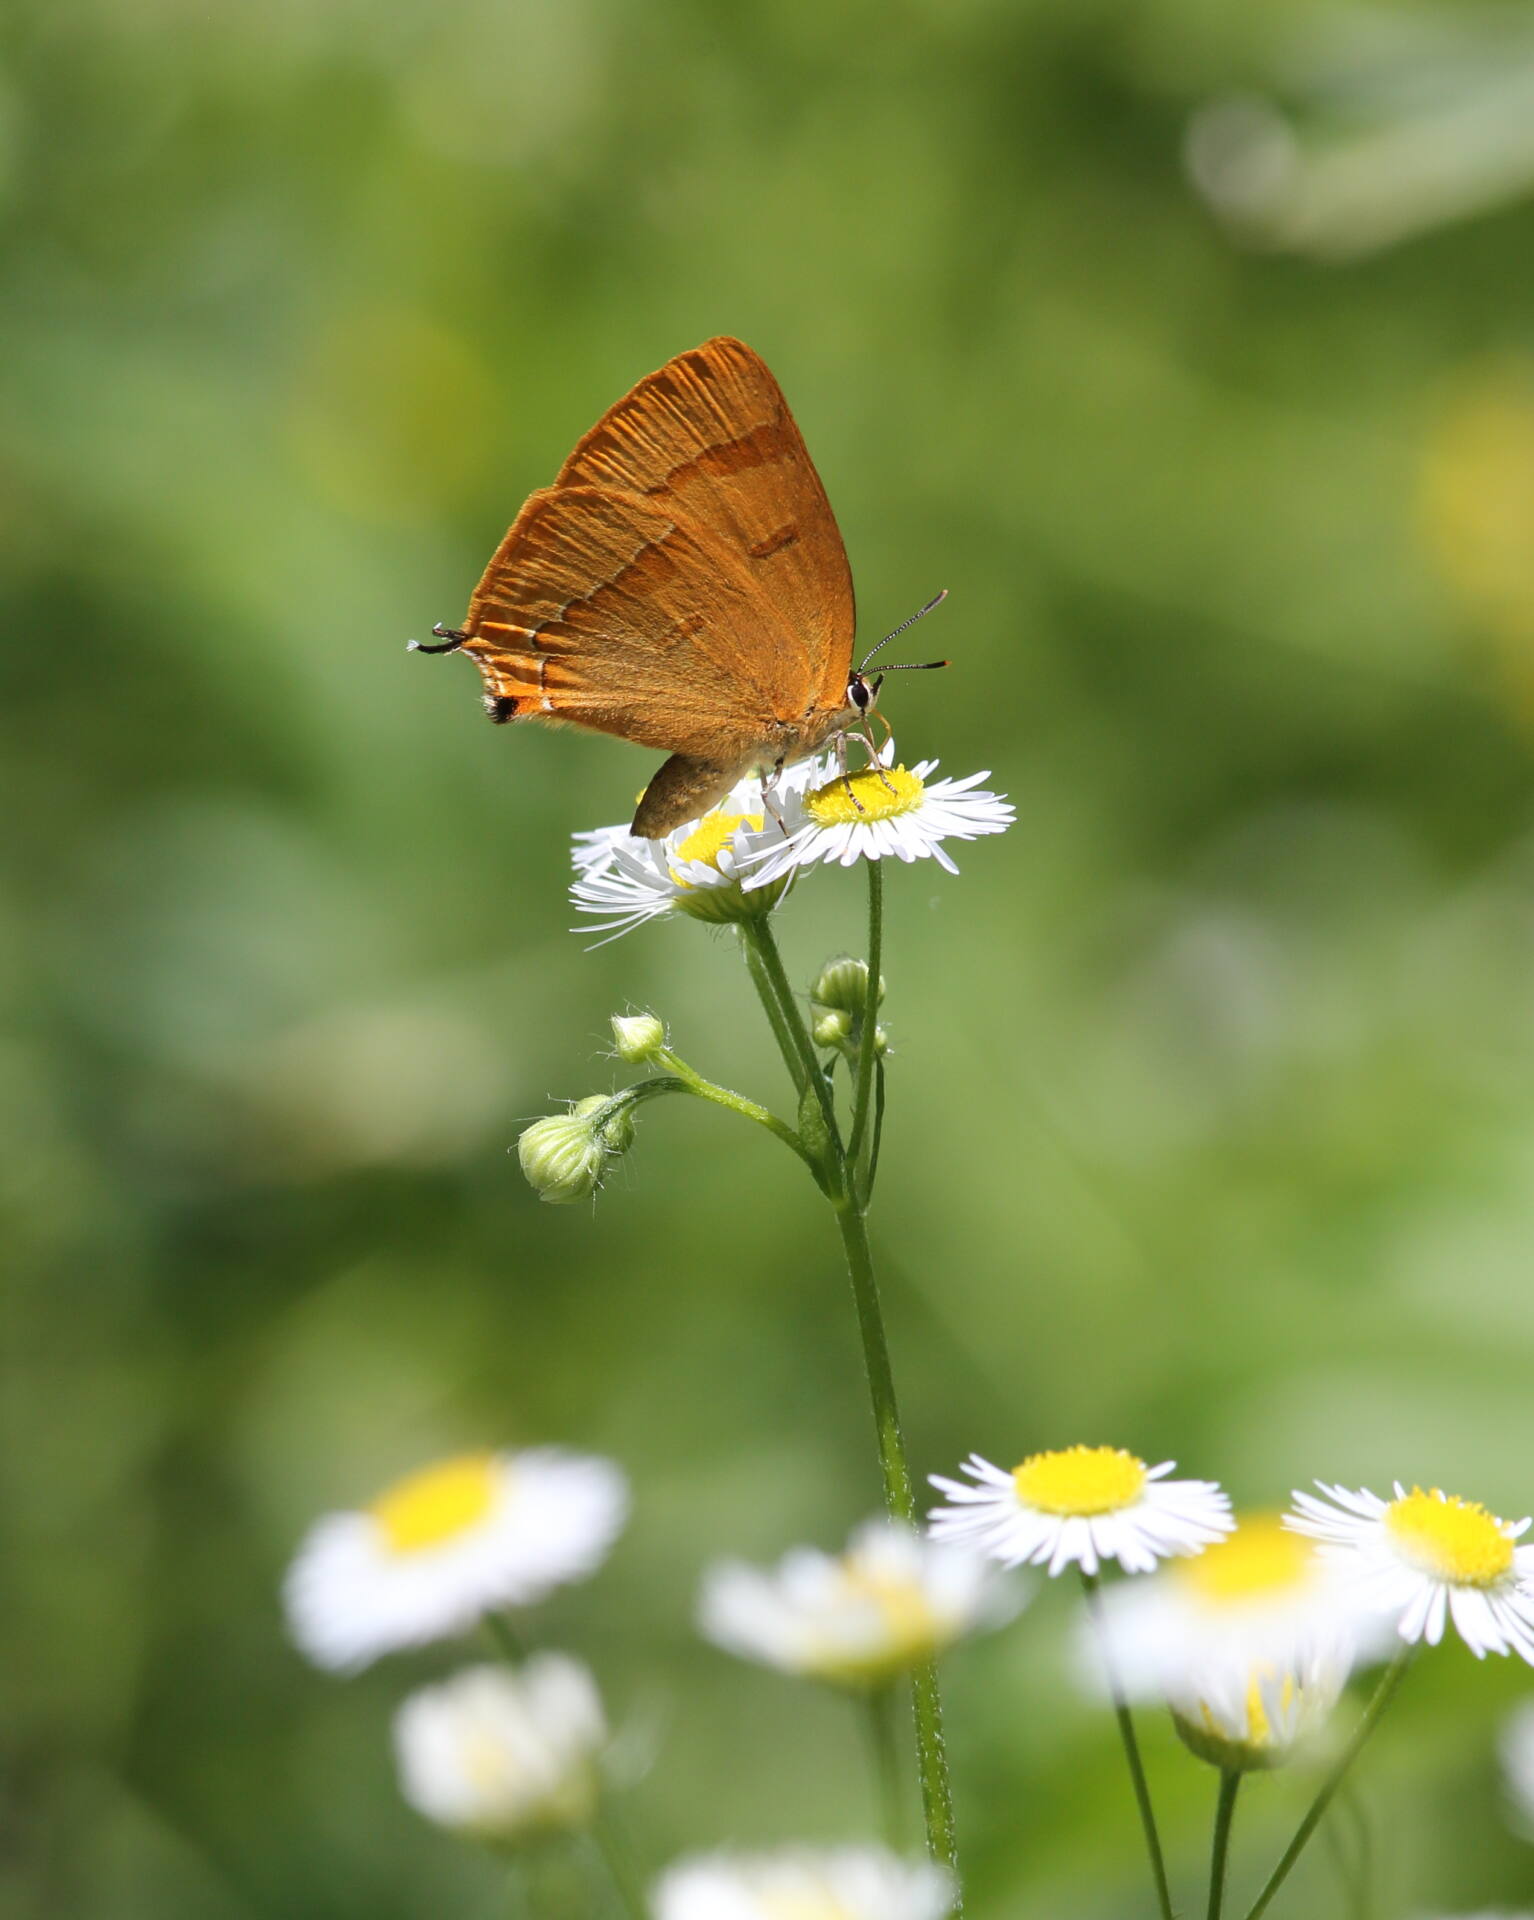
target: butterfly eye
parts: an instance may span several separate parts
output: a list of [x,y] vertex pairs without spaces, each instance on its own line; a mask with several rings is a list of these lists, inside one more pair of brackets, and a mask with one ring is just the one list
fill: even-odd
[[867,712],[873,702],[873,692],[861,673],[855,673],[849,678],[847,690],[847,704],[861,712]]

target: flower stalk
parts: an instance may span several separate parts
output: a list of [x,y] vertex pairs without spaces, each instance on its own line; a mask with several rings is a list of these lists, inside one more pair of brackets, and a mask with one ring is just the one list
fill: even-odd
[[1103,1659],[1109,1690],[1146,1843],[1161,1920],[1174,1920],[1170,1891],[1156,1818],[1130,1709],[1113,1661],[1109,1635],[1104,1624],[1098,1576],[1082,1570],[1081,1577],[1087,1604]]
[[1260,1920],[1292,1869],[1342,1785],[1347,1774],[1393,1698],[1411,1662],[1416,1646],[1407,1644],[1385,1670],[1354,1733],[1340,1753],[1270,1877],[1247,1914],[1246,1920]]
[[[893,1373],[867,1226],[870,1178],[860,1178],[850,1145],[844,1145],[828,1080],[787,977],[769,922],[764,918],[740,923],[739,931],[751,976],[800,1097],[800,1143],[834,1211],[848,1268],[870,1396],[886,1512],[899,1523],[917,1523],[915,1492],[901,1428]],[[953,1872],[957,1867],[956,1833],[935,1661],[928,1659],[912,1672],[913,1715],[926,1840],[930,1856]],[[868,865],[870,954],[851,1136],[861,1150],[871,1119],[882,940],[882,884],[877,860]],[[954,1913],[963,1912],[956,1894]]]
[[1207,1920],[1221,1920],[1227,1878],[1229,1847],[1237,1797],[1242,1778],[1241,1771],[1226,1767],[1221,1772],[1212,1843],[1207,1915]]

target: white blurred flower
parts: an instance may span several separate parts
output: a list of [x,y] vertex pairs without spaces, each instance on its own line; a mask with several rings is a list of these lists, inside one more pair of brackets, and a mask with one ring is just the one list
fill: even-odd
[[656,1920],[944,1920],[952,1905],[953,1885],[947,1873],[929,1862],[911,1862],[878,1847],[848,1847],[824,1850],[788,1850],[762,1855],[719,1854],[681,1862],[669,1870],[655,1887],[653,1901]]
[[720,1562],[705,1572],[699,1603],[699,1626],[704,1635],[726,1650],[782,1671],[848,1687],[876,1686],[945,1649],[965,1633],[1006,1616],[1016,1603],[1001,1587],[995,1570],[977,1555],[933,1542],[880,1518],[858,1528],[840,1557],[802,1546],[789,1552],[774,1569],[762,1569],[736,1561]]
[[608,1736],[599,1696],[588,1669],[560,1653],[533,1655],[519,1672],[496,1666],[477,1666],[409,1695],[395,1715],[394,1738],[402,1794],[419,1812],[440,1825],[497,1841],[511,1841],[536,1832],[586,1825],[595,1810],[599,1788],[597,1760]]
[[892,740],[875,764],[852,774],[834,773],[815,786],[787,795],[783,809],[787,832],[744,855],[751,865],[745,884],[748,889],[766,887],[809,865],[834,862],[848,868],[860,859],[877,860],[893,856],[907,863],[930,856],[952,874],[959,870],[941,843],[950,838],[967,839],[1003,831],[1015,821],[1015,810],[999,795],[978,789],[985,771],[960,780],[930,781],[938,762],[924,761],[909,769],[895,764]]
[[1242,1519],[1235,1532],[1193,1557],[1177,1560],[1146,1580],[1128,1583],[1104,1593],[1101,1620],[1113,1673],[1129,1699],[1165,1699],[1186,1743],[1200,1756],[1224,1767],[1253,1768],[1279,1765],[1296,1742],[1329,1715],[1356,1659],[1379,1634],[1362,1617],[1348,1589],[1307,1541],[1284,1528],[1278,1515]]
[[481,1452],[439,1462],[398,1482],[360,1511],[326,1515],[310,1530],[290,1569],[283,1589],[290,1630],[299,1648],[320,1666],[355,1671],[386,1652],[455,1635],[471,1628],[486,1611],[536,1602],[557,1586],[589,1576],[604,1559],[626,1516],[629,1494],[623,1472],[607,1460],[545,1448],[516,1453]]
[[1042,1564],[1053,1577],[1074,1561],[1091,1577],[1104,1561],[1117,1560],[1127,1573],[1147,1572],[1168,1555],[1194,1554],[1233,1529],[1228,1497],[1214,1482],[1167,1480],[1173,1461],[1150,1467],[1123,1449],[1079,1446],[1032,1455],[1009,1473],[973,1454],[962,1469],[975,1485],[930,1475],[931,1484],[949,1498],[929,1515],[932,1538],[969,1547],[1008,1566]]
[[1534,1547],[1514,1544],[1530,1525],[1528,1517],[1516,1523],[1500,1520],[1478,1502],[1396,1483],[1394,1500],[1318,1482],[1327,1500],[1297,1490],[1286,1525],[1319,1541],[1323,1555],[1352,1585],[1363,1608],[1391,1615],[1402,1641],[1439,1643],[1448,1617],[1476,1657],[1513,1652],[1534,1665]]
[[1534,1839],[1534,1698],[1523,1702],[1509,1713],[1503,1723],[1498,1743],[1504,1781],[1510,1806],[1512,1824],[1527,1838]]

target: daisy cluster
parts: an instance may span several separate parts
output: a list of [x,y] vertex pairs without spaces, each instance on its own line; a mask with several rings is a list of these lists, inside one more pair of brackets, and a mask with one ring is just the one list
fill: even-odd
[[[327,1515],[313,1525],[289,1569],[283,1596],[293,1640],[318,1666],[353,1673],[387,1654],[459,1636],[485,1623],[512,1645],[509,1612],[528,1608],[597,1571],[625,1523],[630,1499],[624,1474],[606,1459],[546,1447],[514,1452],[485,1451],[448,1458],[409,1474],[359,1509]],[[542,1652],[511,1662],[475,1665],[409,1696],[396,1714],[393,1740],[404,1799],[434,1822],[499,1844],[586,1825],[595,1810],[608,1734],[597,1683],[582,1662],[561,1653]]]
[[[1119,1447],[1078,1445],[1029,1455],[1008,1471],[973,1453],[955,1476],[931,1476],[942,1498],[923,1533],[881,1518],[860,1524],[840,1552],[797,1546],[770,1567],[724,1558],[703,1569],[696,1610],[701,1634],[730,1655],[858,1697],[886,1696],[901,1679],[975,1633],[1010,1621],[1030,1596],[1025,1567],[1053,1578],[1075,1569],[1087,1592],[1080,1670],[1116,1703],[1163,1702],[1187,1748],[1228,1774],[1277,1766],[1330,1714],[1354,1668],[1454,1633],[1478,1656],[1514,1653],[1534,1665],[1534,1546],[1519,1545],[1530,1521],[1509,1523],[1462,1497],[1396,1484],[1392,1498],[1322,1484],[1283,1513],[1236,1515],[1217,1482],[1182,1478]],[[596,1822],[613,1745],[597,1684],[584,1663],[561,1651],[524,1652],[524,1612],[599,1569],[628,1517],[627,1480],[612,1461],[547,1447],[454,1456],[408,1475],[358,1509],[320,1518],[295,1555],[284,1594],[293,1640],[321,1667],[352,1673],[383,1656],[486,1628],[499,1660],[477,1662],[409,1695],[395,1716],[394,1741],[402,1796],[430,1821],[500,1849]],[[664,1871],[651,1891],[654,1920],[779,1920],[789,1912],[833,1920],[942,1920],[957,1892],[946,1872],[874,1846],[853,1846],[693,1856]],[[1510,1719],[1501,1745],[1507,1793],[1520,1823],[1534,1830],[1534,1702]]]
[[[318,1666],[353,1673],[382,1657],[485,1628],[501,1660],[474,1664],[408,1695],[394,1718],[394,1745],[401,1794],[427,1820],[499,1850],[592,1826],[597,1817],[612,1743],[597,1683],[584,1663],[560,1651],[521,1652],[525,1627],[509,1619],[598,1570],[626,1521],[629,1499],[625,1475],[610,1461],[553,1448],[457,1455],[411,1473],[356,1510],[328,1514],[313,1525],[290,1566],[283,1597],[293,1640]],[[732,1652],[857,1692],[882,1686],[980,1625],[997,1624],[1015,1609],[1001,1576],[979,1559],[878,1519],[859,1528],[841,1557],[800,1548],[770,1572],[723,1561],[706,1572],[699,1612],[703,1630]],[[952,1908],[954,1888],[945,1871],[872,1845],[759,1854],[718,1853],[679,1861],[652,1889],[655,1920],[780,1920],[789,1912],[830,1920],[938,1920]]]
[[655,841],[637,838],[622,824],[580,832],[574,837],[572,903],[608,939],[650,921],[680,915],[718,924],[740,921],[772,911],[801,871],[819,864],[851,865],[893,857],[907,864],[929,857],[951,874],[959,870],[944,843],[1005,831],[1016,816],[1003,797],[982,789],[984,771],[959,779],[933,779],[938,763],[927,759],[909,768],[896,762],[893,739],[872,765],[855,772],[844,771],[833,754],[818,754],[785,768],[770,779],[748,777],[706,815]]
[[[1440,1642],[1449,1623],[1475,1656],[1514,1653],[1534,1665],[1534,1546],[1517,1545],[1531,1521],[1507,1522],[1460,1496],[1396,1484],[1392,1499],[1319,1483],[1321,1497],[1298,1490],[1289,1513],[1235,1516],[1217,1483],[1170,1478],[1173,1462],[1151,1465],[1122,1449],[1079,1446],[1029,1456],[1009,1472],[974,1454],[962,1466],[963,1479],[931,1476],[944,1501],[929,1517],[932,1538],[976,1549],[1004,1567],[1035,1566],[1054,1577],[1075,1565],[1093,1599],[1090,1665],[1099,1684],[1121,1699],[1162,1699],[1191,1750],[1227,1770],[1276,1765],[1329,1714],[1353,1670],[1400,1649]],[[1506,1745],[1508,1780],[1534,1820],[1534,1718]],[[1110,1562],[1137,1578],[1097,1594],[1098,1577]]]

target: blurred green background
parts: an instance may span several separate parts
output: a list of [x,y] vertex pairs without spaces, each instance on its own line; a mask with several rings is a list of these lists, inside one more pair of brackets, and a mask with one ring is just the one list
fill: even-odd
[[[632,379],[717,330],[741,333],[780,375],[840,515],[871,640],[946,585],[931,644],[955,670],[888,690],[900,744],[1011,793],[1015,830],[892,878],[888,1013],[898,1042],[878,1235],[910,1438],[921,1471],[1078,1440],[1119,1442],[1270,1505],[1310,1478],[1441,1483],[1516,1516],[1534,1502],[1534,228],[1527,127],[1506,94],[1533,71],[1534,13],[1446,6],[1350,15],[1330,0],[438,1],[25,0],[0,24],[0,553],[5,609],[5,1323],[1,1915],[176,1920],[498,1913],[498,1874],[399,1805],[385,1736],[406,1685],[454,1663],[450,1648],[334,1682],[286,1646],[275,1592],[309,1520],[445,1450],[555,1440],[615,1455],[635,1479],[634,1524],[599,1579],[549,1605],[537,1634],[594,1662],[615,1715],[656,1753],[629,1812],[649,1864],[696,1846],[869,1831],[857,1726],[844,1708],[702,1647],[688,1621],[705,1559],[840,1539],[878,1493],[858,1359],[829,1217],[789,1156],[714,1112],[666,1102],[595,1209],[539,1206],[506,1156],[521,1121],[611,1082],[606,1016],[654,1006],[698,1066],[777,1101],[782,1079],[730,941],[683,922],[586,952],[564,897],[569,832],[624,816],[653,760],[617,742],[486,726],[469,666],[406,655],[404,639],[455,618],[515,507]],[[1061,1920],[1149,1911],[1132,1814],[1107,1725],[1070,1688],[1067,1594],[1047,1593],[1017,1627],[951,1661],[951,1743],[976,1916]],[[1534,1852],[1504,1827],[1490,1743],[1528,1671],[1447,1649],[1415,1678],[1365,1768],[1388,1914],[1534,1900]],[[779,922],[795,980],[861,937],[861,884],[818,873]],[[1192,1900],[1214,1783],[1152,1722],[1147,1737],[1184,1899]],[[1312,1782],[1264,1781],[1243,1810],[1236,1887],[1252,1890]],[[1338,1911],[1319,1849],[1286,1911]]]

